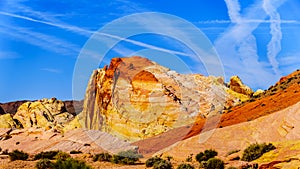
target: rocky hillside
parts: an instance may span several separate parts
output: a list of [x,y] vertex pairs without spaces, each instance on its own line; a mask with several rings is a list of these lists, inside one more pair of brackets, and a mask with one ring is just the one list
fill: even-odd
[[[23,103],[28,102],[30,101],[28,100],[24,100],[20,101],[16,101],[4,103],[0,103],[0,115],[3,114],[7,113],[13,115],[17,112],[17,110]],[[67,100],[68,101],[63,101],[65,105],[66,111],[72,114],[73,115],[79,114],[82,111],[83,107],[83,101],[79,101]],[[32,102],[34,102],[33,100]]]
[[[162,154],[165,156],[171,156],[183,160],[191,154],[195,154],[210,148],[217,150],[220,154],[218,156],[227,162],[235,165],[239,165],[238,160],[231,160],[229,159],[241,155],[243,150],[252,143],[264,143],[273,142],[278,148],[256,161],[260,164],[272,163],[270,162],[275,161],[279,163],[284,163],[288,161],[294,160],[299,162],[300,158],[299,156],[300,150],[299,146],[300,132],[300,125],[299,121],[300,115],[300,103],[297,104],[272,114],[258,118],[252,121],[240,123],[238,124],[216,129],[208,140],[204,142],[201,142],[202,137],[205,137],[206,133],[201,133],[185,140],[181,141],[158,152],[155,154]],[[228,152],[233,150],[240,150],[240,153],[227,157]]]
[[147,139],[136,142],[134,144],[140,147],[140,151],[146,154],[148,153],[150,154],[156,152],[177,142],[194,136],[199,134],[203,129],[208,130],[218,127],[224,127],[249,121],[254,120],[258,118],[281,110],[289,107],[299,102],[300,100],[300,72],[299,70],[285,77],[281,78],[281,80],[267,90],[258,94],[254,94],[249,100],[242,103],[236,106],[230,107],[225,110],[220,118],[213,119],[213,118],[209,120],[205,119],[200,119],[196,120],[194,124],[174,129],[160,135]]
[[230,107],[240,102],[242,96],[244,98],[250,97],[245,93],[239,93],[237,85],[231,84],[236,87],[233,91],[225,84],[222,78],[209,76],[207,77],[197,74],[191,74],[187,75],[178,73],[162,66],[145,58],[139,57],[131,57],[129,58],[116,58],[112,59],[110,65],[94,71],[90,79],[86,92],[84,103],[84,108],[82,114],[82,123],[86,128],[99,130],[107,132],[117,136],[120,138],[132,141],[148,138],[178,127],[193,123],[196,118],[205,119],[209,115],[220,114],[224,107]]
[[[29,101],[24,103],[19,106],[16,112],[12,114],[8,113],[0,115],[0,128],[29,128],[33,127],[38,128],[43,128],[47,130],[54,128],[59,130],[63,130],[63,129],[70,121],[74,119],[75,116],[67,111],[65,103],[55,98],[50,99],[44,99],[32,102]],[[18,104],[20,102],[15,102],[17,103],[12,105]],[[10,103],[5,105],[12,104]]]
[[[275,85],[270,87],[269,89],[258,95],[255,95],[250,99],[244,102],[239,105],[229,108],[223,112],[219,126],[219,127],[223,127],[247,121],[250,121],[263,116],[270,114],[288,107],[294,105],[300,101],[300,70],[297,70],[289,75],[281,78]],[[197,134],[202,131],[202,129],[204,122],[201,118],[194,125],[190,131],[186,138],[188,138]]]
[[17,149],[25,151],[31,154],[35,154],[43,151],[58,150],[69,152],[73,150],[80,151],[87,153],[97,153],[106,151],[107,152],[116,153],[122,151],[132,149],[130,150],[137,149],[137,146],[131,146],[130,144],[108,134],[100,131],[92,130],[77,129],[70,131],[65,132],[64,134],[60,133],[55,130],[47,130],[40,128],[29,128],[25,129],[19,129],[15,130],[7,129],[0,129],[0,134],[1,146],[2,150],[7,150],[11,151]]

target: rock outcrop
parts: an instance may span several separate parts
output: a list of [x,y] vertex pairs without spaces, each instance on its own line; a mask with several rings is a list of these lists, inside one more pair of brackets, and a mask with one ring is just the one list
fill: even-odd
[[[28,153],[33,154],[39,153],[43,151],[60,150],[65,152],[69,152],[74,150],[81,151],[84,153],[97,153],[104,152],[117,153],[121,151],[130,150],[136,150],[138,147],[130,145],[130,143],[123,141],[107,133],[95,130],[76,129],[71,131],[68,131],[62,134],[52,129],[51,130],[47,130],[40,128],[29,128],[25,129],[20,129],[14,130],[0,129],[0,140],[1,148],[5,150],[11,151],[16,149],[24,151]],[[2,136],[8,139],[1,139]]]
[[[283,78],[273,86],[272,86],[267,90],[254,97],[254,96],[249,100],[238,105],[230,108],[223,113],[217,126],[213,126],[214,128],[218,127],[223,128],[237,124],[254,120],[263,116],[265,116],[290,107],[300,102],[300,69]],[[174,129],[160,135],[147,139],[139,141],[133,144],[140,147],[140,151],[144,153],[152,153],[169,146],[183,139],[187,139],[196,135],[197,135],[205,129],[209,128],[210,126],[207,119],[199,119],[190,127],[187,126],[179,128]],[[269,121],[272,123],[273,124],[273,121]]]
[[62,129],[66,123],[67,123],[74,118],[74,116],[66,111],[64,104],[62,101],[55,99],[57,98],[54,98],[50,99],[43,99],[38,101],[32,102],[27,102],[23,104],[18,108],[17,112],[13,117],[13,119],[17,120],[22,126],[22,127],[27,128],[33,127],[49,129],[54,128],[58,129]]
[[120,138],[132,141],[151,137],[167,131],[174,128],[189,124],[194,122],[196,118],[205,118],[209,115],[220,114],[226,104],[235,105],[239,100],[237,97],[227,92],[231,89],[228,89],[221,78],[211,76],[207,77],[197,74],[193,74],[187,75],[178,73],[162,66],[145,58],[139,57],[132,57],[128,58],[113,58],[109,67],[105,66],[104,68],[95,70],[90,79],[86,92],[81,122],[85,128],[99,130],[107,132],[117,136]]
[[0,115],[2,115],[6,113],[0,105]]
[[203,137],[205,137],[205,133],[200,134],[179,142],[158,152],[157,155],[162,154],[166,156],[171,156],[183,161],[189,154],[196,154],[209,148],[215,149],[218,153],[218,157],[224,160],[226,160],[227,153],[232,150],[242,150],[237,154],[242,155],[244,149],[252,143],[266,143],[273,142],[277,148],[277,149],[268,154],[260,160],[256,160],[259,164],[268,162],[285,160],[294,157],[299,158],[300,149],[299,145],[300,133],[300,123],[297,121],[300,117],[300,101],[299,103],[277,112],[257,119],[252,121],[242,123],[222,128],[216,129],[206,142],[202,143],[198,141]]
[[231,90],[241,94],[245,95],[249,97],[251,97],[254,92],[253,92],[251,88],[245,85],[238,76],[232,76],[230,79],[230,81],[228,85]]
[[0,108],[1,106],[5,113],[6,113],[14,115],[17,111],[17,110],[19,107],[21,105],[26,102],[29,102],[26,100],[22,100],[20,101],[16,101],[4,103],[0,103]]
[[5,115],[0,115],[0,128],[16,128],[18,126],[14,120],[13,119],[11,115],[9,114],[3,114]]

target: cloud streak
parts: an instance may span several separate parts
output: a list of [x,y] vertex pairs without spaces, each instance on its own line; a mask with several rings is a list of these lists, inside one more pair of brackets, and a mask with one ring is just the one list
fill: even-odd
[[61,70],[50,68],[43,68],[40,70],[52,73],[58,74],[62,73]]
[[279,64],[276,58],[278,54],[281,50],[281,45],[282,35],[280,21],[280,16],[275,7],[273,6],[272,1],[268,0],[265,0],[263,4],[263,7],[266,13],[270,16],[270,20],[275,21],[270,23],[270,33],[272,37],[270,42],[268,43],[267,50],[268,50],[267,55],[271,65],[272,65],[274,72],[278,75],[280,74],[278,68]]
[[239,0],[225,0],[225,2],[227,6],[228,10],[228,14],[230,18],[231,22],[235,22],[237,23],[241,21],[240,10],[241,10],[240,5],[238,1]]
[[40,20],[25,16],[9,13],[0,11],[0,14],[3,15],[21,19],[37,23],[45,24],[51,26],[59,28],[65,30],[73,32],[84,36],[89,37],[93,34],[103,35],[104,36],[122,41],[124,41],[138,46],[147,48],[164,52],[173,53],[171,54],[186,56],[190,57],[194,57],[194,55],[183,52],[176,51],[159,47],[154,45],[149,44],[134,40],[123,38],[115,35],[103,33],[96,32],[85,29],[80,28],[75,26],[73,26],[66,24],[59,24],[51,22]]

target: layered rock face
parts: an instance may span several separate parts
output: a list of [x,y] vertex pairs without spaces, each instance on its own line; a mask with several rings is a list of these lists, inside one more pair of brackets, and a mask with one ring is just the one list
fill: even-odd
[[95,129],[107,132],[127,140],[133,141],[151,137],[177,127],[192,123],[197,118],[205,118],[209,115],[219,114],[226,104],[235,104],[240,100],[232,94],[225,92],[229,90],[224,83],[222,78],[214,77],[211,76],[207,77],[197,74],[193,74],[187,75],[178,73],[162,66],[145,58],[135,56],[128,58],[113,58],[109,67],[105,66],[104,68],[95,70],[90,79],[87,89],[85,98],[83,111],[80,120],[83,126],[89,129]]
[[55,99],[57,98],[53,98],[51,99],[43,99],[38,101],[32,102],[27,102],[21,105],[18,109],[16,113],[13,117],[13,119],[15,119],[25,128],[35,127],[49,129],[51,128],[62,129],[66,123],[67,123],[74,118],[74,116],[66,111],[65,105],[62,101]]

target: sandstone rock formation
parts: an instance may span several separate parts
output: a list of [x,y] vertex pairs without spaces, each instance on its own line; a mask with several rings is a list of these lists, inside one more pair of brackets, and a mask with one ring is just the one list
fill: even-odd
[[[300,125],[299,121],[300,115],[300,102],[296,104],[278,112],[259,118],[255,120],[221,128],[216,129],[208,140],[204,143],[200,142],[201,137],[205,137],[205,133],[200,134],[179,142],[156,153],[156,155],[162,154],[165,156],[171,156],[180,160],[184,160],[189,154],[196,154],[210,148],[217,150],[220,153],[217,155],[225,161],[227,153],[232,150],[241,150],[240,155],[244,149],[252,143],[265,143],[274,142],[277,149],[267,155],[264,159],[255,161],[259,163],[265,163],[275,161],[282,161],[294,157],[299,159],[300,147],[299,149],[300,129]],[[285,148],[289,146],[289,150]]]
[[243,94],[249,97],[252,96],[253,92],[254,93],[251,88],[243,84],[243,83],[239,77],[237,76],[232,76],[230,79],[229,85],[228,83],[230,89],[238,93]]
[[[177,142],[197,135],[204,130],[214,129],[214,128],[230,126],[236,124],[249,121],[254,120],[260,117],[282,110],[300,102],[300,71],[297,71],[287,76],[282,78],[276,85],[272,86],[267,90],[262,93],[256,97],[251,97],[250,100],[246,101],[243,103],[224,111],[219,121],[210,120],[206,119],[200,119],[196,120],[192,126],[187,126],[174,129],[160,135],[133,143],[135,145],[139,146],[141,152],[146,153],[152,153],[169,146]],[[219,123],[216,125],[213,123]]]
[[6,113],[0,105],[0,115],[2,115]]
[[8,113],[13,115],[18,111],[16,110],[20,107],[19,106],[26,102],[29,102],[25,100],[20,100],[22,101],[16,101],[4,103],[0,103],[0,108],[1,106],[5,113]]
[[117,153],[121,151],[137,149],[137,147],[131,145],[127,142],[125,142],[107,133],[95,130],[76,129],[71,131],[68,131],[63,134],[58,132],[54,130],[47,130],[40,128],[29,128],[25,129],[20,129],[14,130],[0,129],[0,140],[1,140],[1,135],[10,135],[9,139],[2,140],[0,143],[2,150],[8,149],[10,151],[17,149],[22,150],[31,154],[35,154],[44,151],[56,150],[60,150],[65,152],[69,152],[73,150],[81,151],[84,153],[97,153],[104,152]]
[[17,113],[12,117],[15,119],[25,128],[35,127],[48,129],[53,128],[62,129],[64,125],[74,118],[74,116],[66,111],[65,107],[63,102],[56,99],[57,98],[53,98],[51,99],[43,99],[38,101],[32,102],[27,102],[23,104],[18,108]]
[[194,122],[196,118],[205,118],[209,115],[219,114],[226,104],[235,105],[240,99],[232,94],[231,94],[221,78],[211,76],[207,77],[197,74],[193,74],[187,75],[178,73],[162,66],[145,58],[137,57],[132,57],[128,58],[113,58],[109,67],[105,66],[104,68],[95,70],[90,79],[86,92],[81,122],[83,126],[89,129],[96,129],[110,133],[124,139],[133,141],[148,138],[167,131],[174,128],[189,124]]
[[15,122],[10,114],[3,114],[5,115],[0,115],[0,128],[16,128],[17,126],[16,122]]

